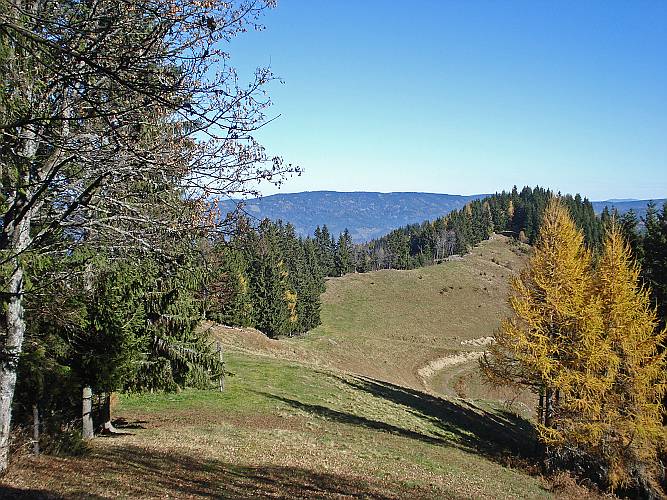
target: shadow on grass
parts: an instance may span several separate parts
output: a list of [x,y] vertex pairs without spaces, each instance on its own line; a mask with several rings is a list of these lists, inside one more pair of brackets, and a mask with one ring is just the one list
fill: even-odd
[[17,488],[1,485],[0,486],[0,498],[5,499],[16,499],[39,500],[59,500],[63,498],[62,496],[53,494],[45,490],[29,489]]
[[535,458],[538,449],[535,432],[529,421],[511,412],[503,410],[487,410],[466,401],[455,402],[415,390],[385,382],[358,376],[351,378],[335,377],[342,382],[356,389],[405,407],[416,416],[429,420],[433,427],[439,431],[430,435],[351,413],[337,410],[320,405],[304,403],[293,399],[272,394],[262,393],[266,396],[278,400],[300,410],[331,420],[373,429],[437,445],[447,445],[482,454],[493,459],[515,456],[519,458]]
[[144,423],[145,424],[149,422],[145,420],[136,420],[131,422],[124,418],[120,417],[112,421],[113,426],[118,429],[145,429]]
[[429,419],[435,425],[445,431],[455,434],[461,443],[480,452],[491,455],[513,454],[525,457],[533,457],[537,450],[537,438],[534,427],[529,421],[510,411],[499,409],[488,410],[465,400],[451,401],[419,391],[364,377],[356,377],[350,380],[340,379],[355,388],[407,407],[416,415]]
[[[23,489],[0,484],[0,498],[28,498],[32,499],[63,498],[101,498],[95,495],[110,495],[131,498],[153,498],[171,496],[178,498],[201,497],[244,499],[266,497],[283,499],[334,498],[346,497],[387,499],[394,498],[433,498],[437,494],[427,487],[408,486],[404,484],[315,471],[298,467],[278,466],[242,466],[170,450],[164,452],[135,446],[119,446],[101,449],[85,459],[68,460],[66,465],[61,463],[55,468],[43,459],[25,465],[47,484],[57,484],[56,493],[40,490]],[[89,492],[84,492],[86,485],[92,485]]]

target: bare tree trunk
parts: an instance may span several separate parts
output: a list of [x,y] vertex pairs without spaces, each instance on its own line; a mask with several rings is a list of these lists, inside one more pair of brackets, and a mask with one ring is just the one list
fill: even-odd
[[29,235],[30,225],[29,220],[24,219],[19,222],[12,239],[14,240],[9,249],[17,255],[12,261],[14,268],[7,287],[8,298],[5,315],[7,331],[2,348],[0,366],[0,474],[4,473],[8,466],[9,445],[11,426],[11,411],[17,376],[17,370],[26,328],[24,317],[23,297],[24,285],[24,272],[18,255],[27,248],[29,241]]
[[[92,403],[92,388],[88,385],[83,388],[82,399],[82,427],[83,439],[92,439],[94,436],[94,425]],[[92,278],[92,265],[89,261],[86,265],[84,273],[84,289],[86,292],[88,298],[92,292],[93,285]],[[90,236],[87,231],[83,238],[86,239]]]
[[40,429],[39,408],[37,404],[34,404],[32,408],[33,414],[33,452],[36,456],[40,454],[40,448],[39,444],[40,436]]
[[0,351],[0,474],[4,473],[8,466],[10,433],[11,429],[11,412],[17,376],[17,370],[26,328],[24,317],[23,295],[24,291],[24,269],[21,260],[22,255],[29,247],[32,239],[30,235],[34,205],[30,206],[32,196],[31,181],[32,162],[37,150],[37,135],[33,129],[28,127],[21,133],[24,146],[20,156],[26,163],[18,165],[19,183],[23,188],[14,190],[7,199],[9,208],[2,217],[2,230],[0,234],[0,250],[4,250],[11,259],[8,262],[13,268],[7,284],[6,293],[7,299],[1,302],[5,307],[5,324],[6,330]]
[[92,388],[89,386],[84,386],[82,393],[82,435],[83,439],[92,439],[94,436],[94,431],[92,411]]
[[111,418],[111,392],[106,392],[103,398],[102,409],[103,431],[104,433],[111,434],[118,432],[116,428],[112,425]]

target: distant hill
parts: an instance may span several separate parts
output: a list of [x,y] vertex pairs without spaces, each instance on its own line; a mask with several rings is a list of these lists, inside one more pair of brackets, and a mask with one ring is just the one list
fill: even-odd
[[[312,235],[316,227],[326,224],[332,234],[337,235],[346,228],[350,231],[353,241],[358,243],[382,236],[399,227],[437,218],[462,207],[469,201],[488,196],[484,194],[468,196],[445,194],[406,192],[383,193],[375,192],[354,192],[313,191],[287,194],[278,194],[246,201],[244,209],[249,216],[260,220],[266,218],[273,220],[281,219],[294,225],[298,234],[303,236]],[[221,209],[229,211],[234,208],[234,201],[221,202]]]
[[[606,206],[610,210],[615,207],[621,214],[627,212],[632,209],[639,217],[643,217],[646,213],[646,207],[650,200],[622,199],[612,199],[608,200],[591,202],[596,213],[601,213]],[[658,209],[661,209],[664,203],[667,202],[667,199],[655,199],[654,201]]]
[[[470,201],[488,196],[484,194],[465,196],[461,195],[412,192],[395,192],[389,193],[363,192],[309,191],[296,193],[277,194],[245,201],[244,209],[248,216],[257,221],[267,218],[273,220],[279,219],[294,225],[298,234],[302,236],[312,235],[316,227],[326,224],[333,235],[337,235],[347,228],[350,232],[354,242],[360,243],[383,236],[393,230],[406,225],[435,219],[462,207]],[[606,205],[610,209],[615,206],[622,214],[632,209],[642,218],[645,214],[648,200],[624,199],[612,199],[592,202],[595,211],[600,214]],[[235,207],[235,202],[231,200],[221,202],[222,211],[232,211]],[[659,208],[667,199],[655,199],[656,204]]]

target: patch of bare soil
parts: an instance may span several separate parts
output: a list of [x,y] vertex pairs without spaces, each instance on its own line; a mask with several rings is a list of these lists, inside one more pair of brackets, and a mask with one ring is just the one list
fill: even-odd
[[447,368],[479,359],[484,353],[483,351],[473,351],[471,352],[462,352],[452,355],[436,359],[430,362],[425,366],[419,369],[418,372],[419,376],[423,379],[427,379],[433,376],[438,372]]

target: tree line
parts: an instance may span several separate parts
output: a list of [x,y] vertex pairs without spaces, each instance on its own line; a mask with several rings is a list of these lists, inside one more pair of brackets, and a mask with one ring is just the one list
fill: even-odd
[[[339,276],[348,272],[364,272],[382,269],[412,269],[437,263],[455,254],[462,255],[479,243],[489,238],[494,232],[509,234],[527,243],[534,243],[539,231],[544,210],[549,200],[554,194],[550,189],[525,187],[520,191],[515,187],[509,192],[501,192],[479,200],[474,200],[463,207],[435,220],[406,226],[395,230],[382,237],[366,243],[352,244],[347,230],[336,238],[330,234],[326,226],[315,230],[314,239],[317,245],[320,264],[326,276]],[[577,224],[584,232],[587,244],[595,248],[601,247],[605,219],[596,216],[590,201],[578,195],[562,197]]]

